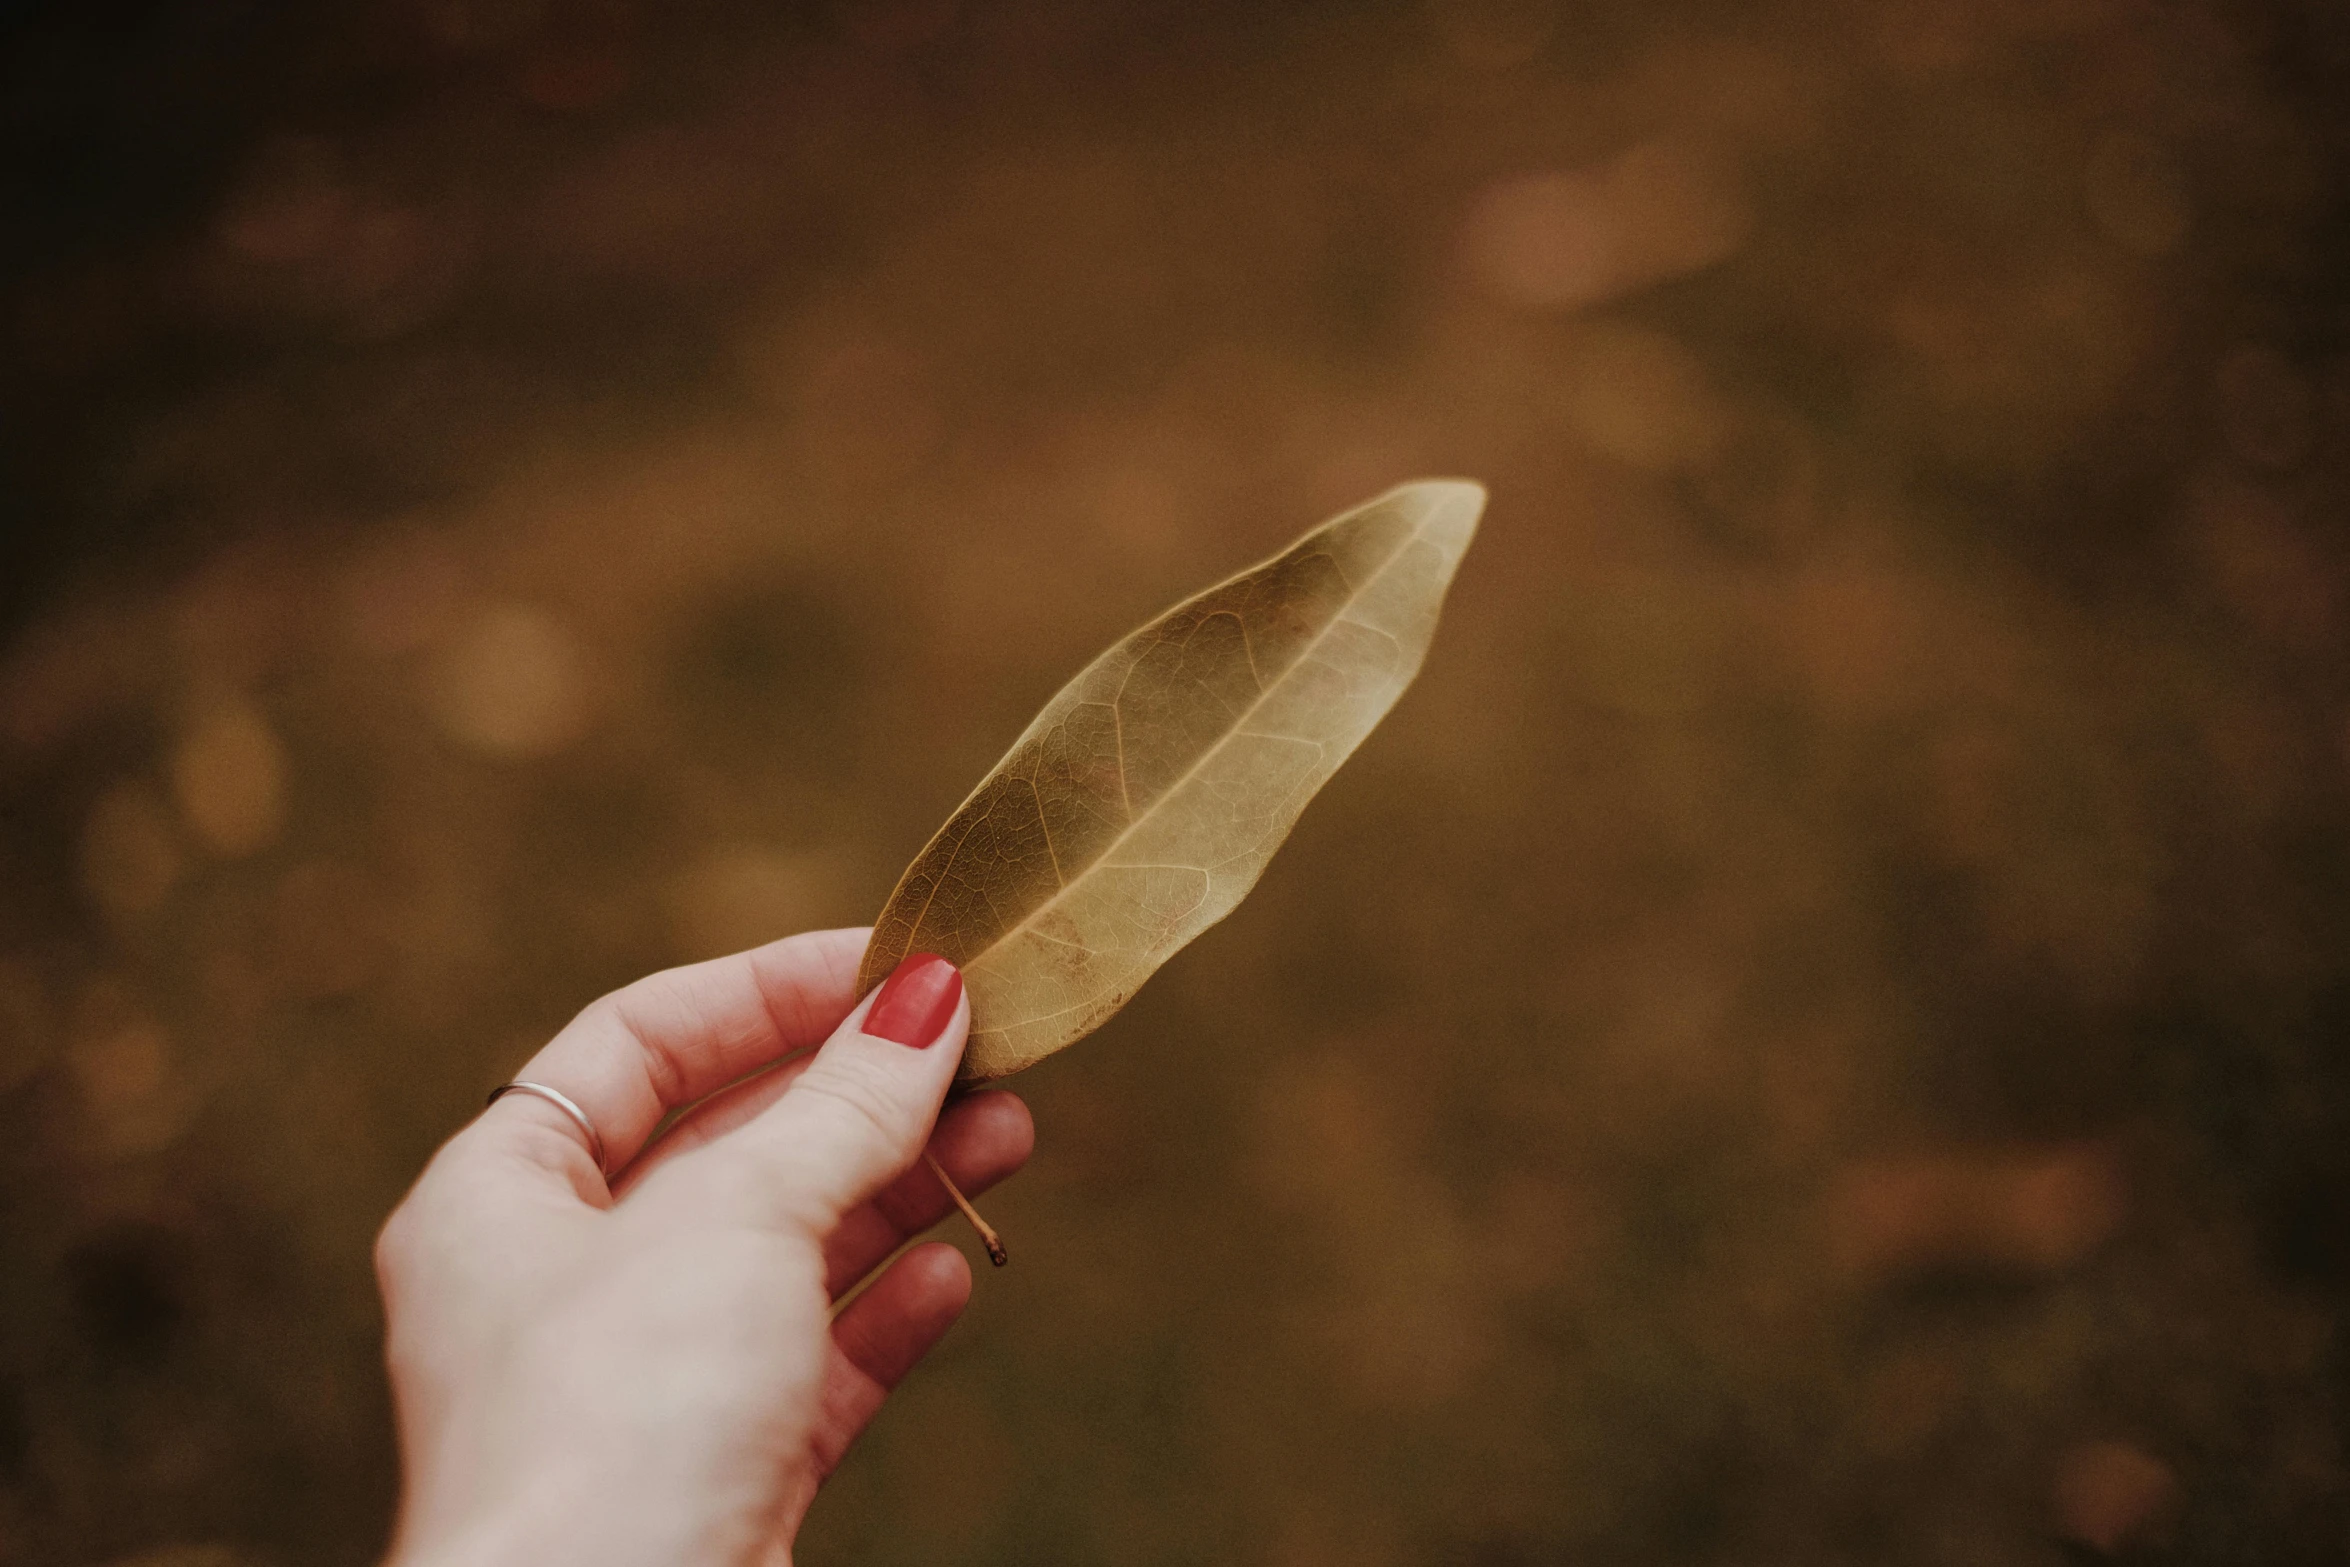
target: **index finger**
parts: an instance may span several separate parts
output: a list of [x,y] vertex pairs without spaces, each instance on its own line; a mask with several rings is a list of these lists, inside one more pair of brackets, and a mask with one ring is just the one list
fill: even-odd
[[[602,1141],[606,1181],[636,1156],[666,1115],[792,1053],[821,1043],[856,1004],[855,973],[870,934],[864,927],[804,933],[737,954],[655,973],[592,1002],[514,1075],[556,1090],[580,1106]],[[577,1182],[593,1163],[580,1130],[557,1107],[532,1095],[508,1094],[475,1122],[475,1135],[529,1140],[546,1152],[545,1164]]]

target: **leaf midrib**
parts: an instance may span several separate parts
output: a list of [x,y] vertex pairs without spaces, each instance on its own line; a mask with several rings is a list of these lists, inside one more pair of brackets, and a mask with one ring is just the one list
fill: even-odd
[[[1412,545],[1420,541],[1436,508],[1432,508],[1415,522],[1388,557],[1357,586],[1350,586],[1347,596],[1298,656],[1269,685],[1260,681],[1257,695],[1234,718],[1229,728],[1166,787],[1141,816],[1129,815],[1128,821],[1103,849],[1079,870],[1077,879],[1081,880],[1102,864],[1166,802],[1173,799],[1233,740],[1243,735],[1248,721],[1265,703],[1273,692],[1309,661],[1314,651],[1337,626],[1346,621],[1347,612],[1383,577]],[[965,968],[976,966],[1047,914],[1068,894],[1074,882],[1064,878],[1056,892],[990,941],[987,946],[966,960]],[[1020,1027],[1058,1013],[1048,1013],[1009,1024],[988,1024],[980,1032],[999,1033],[1010,1027]],[[1346,574],[1334,556],[1325,555],[1344,582]],[[938,874],[942,883],[955,862],[951,858]],[[1040,808],[1040,826],[1046,834],[1048,851],[1052,853],[1049,826],[1044,826]],[[1121,747],[1120,769],[1122,791],[1125,786],[1125,766]],[[1180,867],[1197,870],[1206,875],[1213,875],[1208,867]],[[959,856],[968,836],[956,845],[955,856]],[[1112,708],[1114,717],[1119,712],[1113,698]],[[1059,1009],[1064,1012],[1078,1009],[1073,1006]],[[1275,736],[1260,736],[1264,738],[1292,738]],[[1254,673],[1253,650],[1250,661]],[[1120,693],[1122,697],[1124,682],[1122,678]],[[1250,574],[1263,568],[1251,568]]]

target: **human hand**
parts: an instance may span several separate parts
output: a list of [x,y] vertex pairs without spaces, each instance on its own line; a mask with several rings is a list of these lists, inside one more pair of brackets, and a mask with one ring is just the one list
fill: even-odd
[[[851,988],[868,932],[843,929],[794,937],[743,954],[656,974],[591,1004],[517,1075],[572,1098],[600,1134],[611,1179],[598,1169],[582,1129],[549,1101],[508,1093],[441,1149],[384,1229],[377,1250],[405,1481],[392,1567],[468,1567],[533,1562],[782,1566],[814,1492],[896,1383],[958,1316],[972,1287],[962,1254],[943,1243],[908,1250],[835,1318],[831,1306],[905,1241],[949,1212],[948,1195],[919,1158],[926,1144],[961,1187],[979,1190],[1018,1169],[1033,1141],[1027,1110],[1009,1093],[976,1094],[938,1118],[969,1028],[960,978],[943,960],[911,958],[864,1004]],[[648,1149],[664,1115],[703,1101]],[[821,1041],[821,1047],[742,1083],[744,1076]]]

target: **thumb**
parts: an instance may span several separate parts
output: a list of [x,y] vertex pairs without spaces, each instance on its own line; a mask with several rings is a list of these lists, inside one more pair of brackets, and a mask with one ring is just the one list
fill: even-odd
[[870,1198],[914,1163],[925,1146],[960,1059],[969,1025],[969,1006],[959,970],[942,956],[910,954],[822,1045],[809,1066],[777,1101],[728,1140],[754,1165],[755,1199],[769,1220],[821,1237],[830,1233],[843,1214]]

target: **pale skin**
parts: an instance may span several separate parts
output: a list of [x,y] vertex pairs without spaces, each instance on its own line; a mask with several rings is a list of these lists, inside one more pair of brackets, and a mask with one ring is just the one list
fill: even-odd
[[[515,1076],[555,1087],[581,1106],[602,1136],[609,1179],[590,1156],[584,1133],[551,1103],[508,1094],[443,1147],[387,1224],[377,1247],[405,1483],[390,1567],[472,1567],[533,1562],[784,1566],[813,1495],[897,1382],[955,1321],[973,1286],[962,1254],[938,1242],[891,1254],[950,1211],[949,1196],[920,1160],[926,1146],[965,1191],[981,1190],[1021,1166],[1034,1135],[1026,1109],[1009,1093],[978,1093],[939,1116],[968,1032],[967,999],[925,1049],[865,1035],[853,981],[868,932],[843,929],[794,937],[743,954],[657,974],[593,1003]],[[885,1262],[888,1266],[836,1316],[834,1303]],[[668,1113],[695,1107],[656,1142],[651,1137]]]

